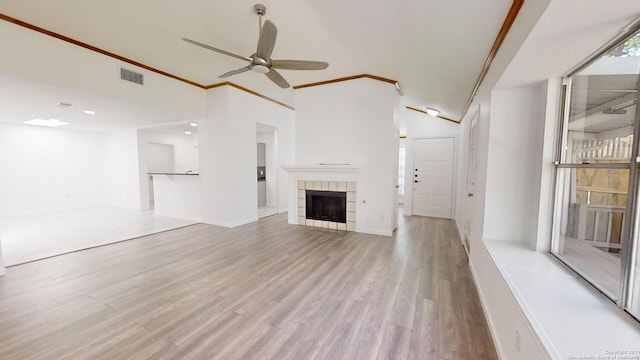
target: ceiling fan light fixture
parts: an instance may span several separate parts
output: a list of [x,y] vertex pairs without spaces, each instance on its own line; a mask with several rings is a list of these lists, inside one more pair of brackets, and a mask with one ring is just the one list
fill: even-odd
[[441,113],[439,110],[432,108],[427,108],[426,111],[428,115],[436,117],[437,116]]
[[269,72],[270,71],[269,67],[268,67],[264,65],[261,65],[257,64],[259,65],[254,65],[252,69],[254,71],[261,74],[265,74]]

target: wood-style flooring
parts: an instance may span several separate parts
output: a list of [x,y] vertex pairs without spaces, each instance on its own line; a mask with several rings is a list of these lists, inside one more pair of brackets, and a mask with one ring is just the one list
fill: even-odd
[[145,237],[8,268],[6,277],[0,277],[0,359],[448,359],[498,359],[496,354],[454,223],[448,220],[405,216],[393,237],[378,236],[288,225],[285,215],[275,215],[245,226],[229,229],[200,224]]

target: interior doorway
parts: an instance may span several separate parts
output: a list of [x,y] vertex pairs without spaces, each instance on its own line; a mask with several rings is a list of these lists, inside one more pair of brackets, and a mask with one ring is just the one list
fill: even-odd
[[416,139],[414,147],[414,163],[413,180],[414,184],[413,201],[413,214],[417,215],[442,218],[452,218],[454,161],[455,139],[451,137],[443,138],[430,138]]
[[256,126],[256,156],[257,160],[256,167],[256,173],[258,214],[258,218],[262,218],[268,216],[273,215],[278,213],[278,199],[277,170],[279,166],[277,159],[277,128],[259,123]]

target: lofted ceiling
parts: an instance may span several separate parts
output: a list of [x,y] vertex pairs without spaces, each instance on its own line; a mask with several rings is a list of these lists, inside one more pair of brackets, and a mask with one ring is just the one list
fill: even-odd
[[[280,0],[262,2],[267,8],[266,17],[278,26],[278,35],[272,58],[328,61],[330,65],[328,69],[320,71],[300,71],[280,70],[281,74],[294,86],[360,74],[370,74],[398,81],[403,93],[402,104],[419,108],[432,107],[440,109],[445,117],[460,119],[494,42],[512,5],[513,0],[457,1],[417,0],[381,0],[366,2],[351,0]],[[218,75],[247,65],[243,61],[222,55],[181,41],[185,37],[245,56],[254,54],[258,35],[258,17],[252,8],[258,0],[219,1],[209,0],[188,0],[88,1],[60,0],[52,1],[23,0],[0,2],[0,12],[6,19],[11,18],[69,38],[186,80],[205,86],[228,81],[295,107],[294,90],[279,88],[261,74],[249,72],[221,80]],[[15,64],[0,68],[0,75],[19,78],[26,72]],[[52,37],[46,41],[59,43],[58,47],[75,46]],[[22,46],[14,44],[13,52],[21,52]],[[38,60],[45,64],[49,58],[45,55]],[[15,41],[30,41],[25,37]],[[88,61],[82,58],[71,61]]]

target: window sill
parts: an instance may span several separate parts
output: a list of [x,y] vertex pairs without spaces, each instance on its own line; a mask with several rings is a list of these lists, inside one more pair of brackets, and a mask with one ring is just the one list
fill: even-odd
[[[569,271],[549,254],[532,251],[521,244],[505,241],[485,240],[485,246],[519,305],[552,359],[609,358],[617,351],[640,351],[640,325],[610,301]],[[640,359],[640,353],[628,354],[631,359]]]

